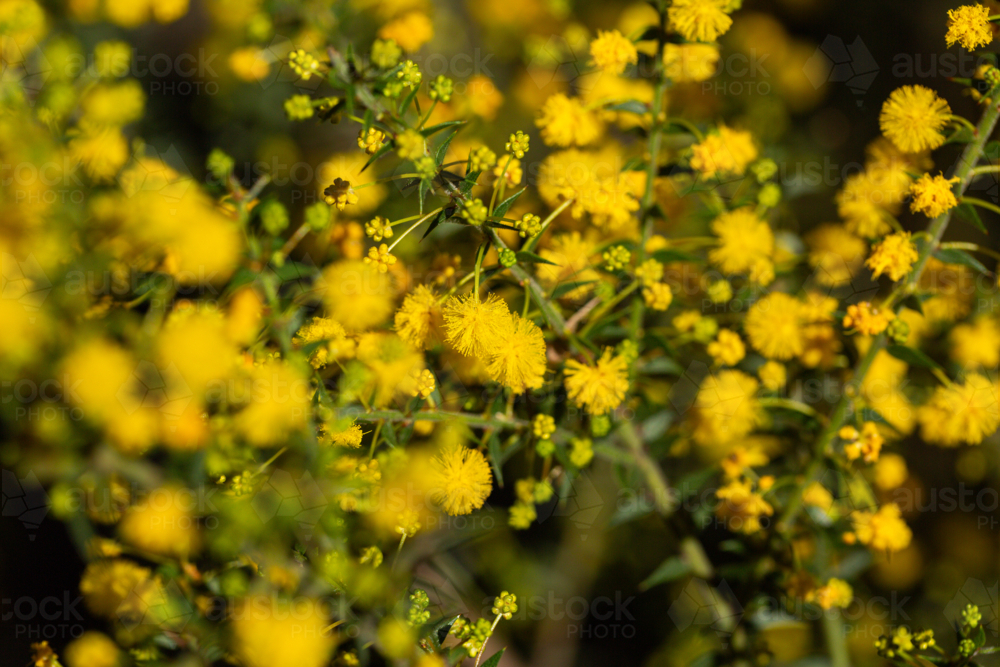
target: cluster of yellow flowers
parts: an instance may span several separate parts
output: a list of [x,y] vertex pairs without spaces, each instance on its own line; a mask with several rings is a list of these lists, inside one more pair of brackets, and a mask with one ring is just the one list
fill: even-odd
[[[738,20],[739,0],[676,0],[631,8],[615,28],[589,35],[581,80],[526,93],[533,119],[497,138],[489,133],[507,99],[486,76],[436,76],[417,54],[437,37],[426,3],[350,0],[348,9],[368,23],[351,45],[333,14],[294,17],[294,39],[263,48],[286,15],[211,1],[235,85],[252,85],[287,64],[285,114],[305,136],[332,122],[350,126],[344,147],[316,162],[307,204],[291,205],[264,177],[252,181],[222,149],[210,152],[206,187],[131,136],[148,100],[129,70],[131,46],[114,40],[96,43],[92,66],[71,75],[66,67],[37,95],[9,76],[1,80],[0,150],[4,163],[48,163],[78,171],[84,198],[59,201],[48,180],[6,183],[0,201],[0,252],[17,260],[0,289],[0,364],[12,377],[65,379],[60,403],[80,417],[15,422],[13,465],[47,470],[53,514],[70,523],[88,561],[79,585],[89,613],[106,621],[113,637],[89,631],[61,651],[70,667],[112,667],[127,653],[139,664],[226,660],[248,667],[316,667],[385,661],[431,667],[481,660],[500,620],[512,620],[519,606],[506,589],[477,620],[458,615],[416,585],[459,517],[507,538],[538,525],[543,509],[570,499],[574,485],[612,466],[653,508],[614,521],[686,511],[682,574],[712,571],[698,532],[709,525],[736,535],[719,550],[747,556],[745,589],[774,587],[824,611],[850,607],[857,591],[839,572],[844,552],[870,550],[877,557],[905,552],[914,540],[902,507],[886,499],[909,479],[905,437],[948,448],[981,444],[1000,429],[1000,327],[995,296],[996,278],[976,256],[996,254],[975,244],[943,241],[954,215],[980,221],[968,185],[996,166],[982,165],[997,121],[1000,69],[981,66],[983,119],[975,127],[929,87],[904,85],[886,99],[861,172],[848,177],[834,199],[841,222],[822,224],[799,240],[783,221],[782,184],[765,142],[741,124],[688,112],[682,86],[714,76],[723,38]],[[187,2],[73,2],[68,11],[75,21],[109,20],[123,27],[174,21],[187,12]],[[946,42],[976,49],[993,40],[989,11],[977,4],[950,11]],[[13,39],[22,46],[46,38],[51,21],[36,0],[8,0],[19,7]],[[674,508],[665,468],[677,468],[714,498],[710,509]],[[965,146],[956,168],[936,171],[931,152],[949,143]],[[126,284],[71,292],[75,276],[96,272]],[[52,35],[46,56],[70,61],[82,47]],[[798,388],[824,377],[836,394],[806,399]],[[498,590],[524,584],[499,564],[489,576]],[[72,502],[80,489],[112,499],[102,505]],[[905,202],[927,229],[904,231]],[[759,660],[755,642],[741,642],[739,661]],[[35,661],[56,665],[52,646],[38,644]],[[207,486],[220,492],[213,504],[188,497]],[[884,282],[862,294],[853,289],[860,277]],[[906,653],[909,637],[896,636],[892,651]]]

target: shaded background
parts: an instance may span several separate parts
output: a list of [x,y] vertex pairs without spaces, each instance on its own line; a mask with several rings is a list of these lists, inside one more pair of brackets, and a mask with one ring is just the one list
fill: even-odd
[[[888,94],[899,85],[919,83],[936,88],[960,115],[975,118],[975,105],[947,75],[971,76],[975,63],[958,49],[944,49],[945,15],[952,2],[885,0],[778,0],[746,2],[722,44],[727,71],[705,84],[693,84],[670,93],[693,120],[722,115],[755,131],[779,165],[787,199],[780,226],[800,232],[837,218],[833,197],[845,174],[861,167],[865,145],[878,135],[877,111]],[[685,512],[666,521],[651,516],[615,526],[615,517],[635,499],[619,491],[610,466],[599,460],[565,507],[540,508],[540,521],[526,532],[473,532],[453,556],[476,576],[463,581],[457,564],[450,576],[424,569],[420,575],[438,584],[437,596],[462,605],[475,616],[482,612],[490,581],[516,573],[525,583],[521,619],[500,627],[511,647],[505,665],[519,660],[545,666],[618,664],[685,665],[709,646],[727,639],[675,605],[703,585],[692,579],[639,592],[639,585],[677,546],[689,518]],[[186,17],[173,24],[126,31],[103,25],[72,27],[86,49],[104,38],[131,40],[140,56],[192,54],[204,68],[192,77],[176,70],[139,77],[147,93],[147,116],[135,131],[170,164],[203,180],[207,152],[219,146],[233,156],[245,184],[276,165],[317,164],[336,151],[356,150],[354,130],[336,125],[290,124],[281,103],[298,89],[286,70],[261,83],[238,81],[227,68],[227,33],[217,29],[219,9],[196,1]],[[983,617],[995,637],[997,630],[1000,517],[994,499],[999,475],[996,435],[977,449],[941,450],[911,440],[902,445],[911,471],[908,519],[915,531],[914,545],[888,562],[877,562],[856,591],[865,609],[852,608],[851,645],[859,664],[877,664],[871,642],[891,624],[932,627],[950,644],[945,608],[964,591],[993,607]],[[607,2],[549,3],[499,0],[475,4],[443,3],[436,5],[436,37],[422,53],[467,54],[507,97],[495,120],[473,131],[496,138],[532,126],[529,110],[574,67],[570,57],[554,74],[533,76],[527,66],[549,65],[553,55],[586,57],[575,37],[617,24],[628,4]],[[57,650],[84,628],[99,627],[74,600],[82,566],[63,524],[50,517],[36,526],[3,516],[0,546],[0,666],[24,667],[27,642],[46,638]],[[823,646],[814,626],[791,620],[775,623],[768,632],[777,659],[802,657]],[[315,178],[304,177],[276,188],[293,211],[316,200]],[[343,29],[366,45],[377,23],[363,16]],[[512,490],[504,488],[488,500],[501,527]],[[965,226],[955,226],[949,238],[986,243],[983,236]],[[947,171],[958,149],[948,146],[937,153],[937,168]],[[16,459],[16,442],[0,451],[1,462]],[[953,509],[945,498],[964,493],[970,501]],[[728,534],[709,529],[706,542],[721,542]],[[20,495],[4,477],[5,501]],[[903,215],[904,226],[923,227],[924,221]],[[986,225],[999,230],[996,217],[984,213]],[[976,195],[995,201],[996,188]],[[426,541],[422,547],[429,553],[441,545]]]

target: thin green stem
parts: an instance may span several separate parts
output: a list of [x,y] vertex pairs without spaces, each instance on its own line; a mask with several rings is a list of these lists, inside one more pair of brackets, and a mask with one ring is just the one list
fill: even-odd
[[441,211],[441,207],[439,207],[419,219],[402,233],[388,248],[388,252],[391,252],[396,245],[412,231],[421,224]]
[[[563,317],[545,295],[544,291],[535,279],[520,265],[516,264],[509,268],[512,275],[523,285],[527,286],[549,325],[557,334],[564,335],[566,331],[566,323]],[[493,228],[485,228],[486,232],[498,249],[508,249],[506,245]]]
[[991,203],[981,199],[973,197],[963,196],[961,199],[961,203],[966,203],[1000,214],[1000,206]]
[[550,213],[542,223],[539,233],[535,236],[529,239],[524,245],[522,249],[526,251],[531,252],[554,219],[573,203],[575,200],[571,198],[566,200]]
[[620,292],[613,298],[604,304],[589,317],[587,325],[580,331],[580,336],[585,337],[598,322],[613,308],[637,289],[640,285],[640,281],[633,281],[629,286]]

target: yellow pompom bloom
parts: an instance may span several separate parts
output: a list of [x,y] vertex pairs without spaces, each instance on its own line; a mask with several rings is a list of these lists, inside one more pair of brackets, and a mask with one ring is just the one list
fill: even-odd
[[751,133],[732,129],[724,125],[720,125],[717,132],[708,135],[699,143],[692,146],[692,156],[690,162],[692,168],[707,178],[719,176],[740,176],[744,174],[749,164],[758,157],[758,151],[754,143]]
[[807,595],[806,600],[814,603],[825,610],[836,608],[845,608],[849,606],[853,600],[854,596],[852,587],[845,581],[835,578],[830,578],[825,585],[813,591]]
[[275,360],[259,364],[253,368],[239,398],[245,398],[248,402],[234,418],[235,430],[252,446],[264,447],[284,443],[291,434],[304,428],[307,422],[312,391],[308,379],[301,374],[298,368],[279,360]]
[[446,302],[443,311],[444,328],[447,342],[457,351],[463,355],[489,359],[493,353],[512,333],[513,323],[506,302],[496,294],[490,294],[482,301],[472,294],[462,297],[453,297]]
[[324,607],[320,600],[300,597],[291,602],[285,602],[273,597],[260,596],[246,599],[233,611],[231,652],[247,667],[321,667],[327,664],[337,642],[335,634],[327,628],[329,620],[322,611]]
[[663,62],[666,77],[677,83],[706,81],[715,74],[720,55],[718,47],[711,44],[679,44],[667,43],[664,47]]
[[900,508],[894,503],[884,504],[875,514],[867,511],[857,511],[852,514],[851,518],[853,526],[853,539],[868,546],[875,551],[885,552],[889,554],[902,550],[909,546],[913,533],[901,517]]
[[228,59],[228,66],[235,76],[244,81],[251,82],[260,81],[267,77],[270,72],[270,64],[258,48],[251,46],[233,50]]
[[881,456],[874,469],[874,481],[876,486],[880,489],[886,491],[894,489],[902,485],[908,477],[908,470],[905,459],[901,456],[897,454],[886,454]]
[[696,443],[703,445],[713,445],[732,442],[749,434],[761,421],[761,415],[759,403],[756,397],[759,385],[755,379],[739,371],[733,370],[726,370],[707,376],[698,391],[693,410],[694,431],[692,435]]
[[717,365],[721,365],[734,366],[745,357],[746,350],[744,345],[738,334],[731,330],[727,329],[720,329],[715,340],[707,346],[707,353],[712,356]]
[[314,369],[319,369],[334,361],[350,358],[354,355],[356,344],[354,340],[349,338],[343,326],[338,322],[330,318],[317,317],[312,319],[297,332],[293,340],[299,347],[319,342],[325,343],[314,349],[310,355],[310,364]]
[[117,127],[95,125],[82,123],[69,143],[69,154],[71,158],[80,162],[88,176],[98,182],[106,182],[111,180],[129,158],[129,146],[123,134]]
[[910,210],[915,213],[922,213],[931,218],[936,218],[959,204],[952,189],[952,184],[959,182],[959,178],[946,179],[942,175],[932,176],[925,174],[911,185],[910,192],[912,199]]
[[326,310],[330,317],[343,325],[348,332],[362,331],[382,324],[392,313],[395,292],[391,274],[381,273],[372,266],[361,261],[348,261],[335,262],[324,269],[322,276],[323,299]]
[[406,52],[415,52],[434,37],[433,22],[421,11],[412,11],[405,14],[380,28],[378,32],[378,38],[386,40],[392,40]]
[[65,648],[64,655],[68,667],[118,667],[122,654],[116,643],[106,635],[100,632],[92,631],[86,631]]
[[866,244],[862,239],[848,231],[844,225],[829,223],[821,225],[807,235],[805,239],[809,247],[808,262],[815,271],[814,277],[821,285],[836,286],[849,282],[862,264],[866,251]]
[[868,302],[863,302],[848,306],[846,315],[843,320],[844,329],[852,329],[864,335],[876,335],[886,330],[890,322],[895,319],[895,314],[890,310],[881,310]]
[[815,481],[802,490],[802,500],[807,505],[817,507],[824,510],[829,510],[833,504],[833,499],[832,495],[823,485]]
[[735,480],[720,488],[716,492],[719,503],[716,509],[716,515],[725,522],[729,530],[746,534],[754,533],[761,529],[761,517],[773,515],[773,507],[758,493],[753,490],[751,480],[743,480]]
[[123,541],[143,551],[162,556],[186,558],[200,549],[201,538],[193,512],[198,502],[197,495],[179,487],[166,486],[154,490],[140,503],[128,509],[119,525],[119,532]]
[[395,329],[401,338],[417,349],[429,349],[440,340],[439,335],[442,322],[442,312],[437,296],[431,288],[424,285],[418,285],[412,293],[406,296],[395,316],[394,323]]
[[465,515],[481,507],[492,490],[492,473],[488,462],[483,454],[478,450],[459,445],[444,449],[432,462],[434,472],[431,484],[431,499],[441,506],[447,514],[452,516]]
[[764,363],[758,370],[758,376],[763,386],[770,391],[777,391],[786,385],[787,379],[787,372],[784,365],[774,360]]
[[998,394],[998,386],[985,376],[978,374],[969,374],[963,383],[937,388],[927,403],[917,410],[917,420],[921,427],[921,437],[928,443],[949,447],[954,447],[963,444],[978,445],[988,436],[994,433],[1000,425],[1000,398]]
[[944,143],[945,138],[941,131],[948,123],[951,110],[947,102],[938,96],[936,92],[924,86],[904,86],[895,90],[883,105],[879,119],[882,132],[895,146],[905,153],[911,153],[938,148]]
[[596,66],[607,73],[615,75],[621,74],[628,64],[636,64],[638,60],[638,53],[633,43],[616,30],[606,31],[599,30],[597,38],[590,42],[590,51]]
[[623,356],[614,356],[612,348],[605,348],[601,357],[593,367],[574,360],[567,361],[565,367],[565,386],[570,399],[579,407],[586,409],[591,415],[602,415],[615,408],[621,403],[629,386],[628,377],[628,362]]
[[946,34],[946,42],[949,47],[958,42],[967,49],[971,51],[980,46],[985,46],[991,43],[993,39],[992,25],[989,20],[991,11],[985,6],[977,4],[963,6],[948,11],[948,30]]
[[955,326],[950,333],[949,340],[951,345],[950,354],[951,358],[967,368],[981,367],[986,368],[996,368],[1000,363],[1000,325],[995,318],[985,316],[977,319],[973,322]]
[[768,464],[770,459],[764,452],[759,449],[753,448],[748,448],[742,445],[736,445],[722,460],[720,464],[727,479],[739,479],[747,470]]
[[562,93],[558,93],[549,97],[544,104],[536,121],[536,125],[540,128],[543,141],[548,145],[565,147],[573,145],[582,146],[592,143],[603,134],[604,126],[597,114],[585,108],[581,102]]
[[801,302],[788,294],[774,292],[759,300],[749,309],[744,324],[744,329],[753,348],[769,359],[788,360],[802,353],[804,346],[804,333]]
[[731,4],[726,0],[674,0],[668,10],[668,17],[671,28],[679,33],[686,39],[690,41],[712,42],[731,28],[732,20],[726,11]]
[[892,281],[897,281],[908,274],[913,264],[918,258],[918,254],[909,232],[899,232],[885,238],[875,246],[866,264],[872,271],[875,278],[886,273]]
[[154,586],[151,570],[128,560],[116,558],[109,560],[99,560],[88,564],[82,576],[79,587],[88,609],[96,615],[113,619],[125,600],[135,593],[141,599],[146,591]]
[[868,421],[863,424],[861,432],[844,447],[845,454],[851,462],[863,456],[865,463],[872,463],[878,460],[884,443],[884,439],[879,432],[876,423]]
[[719,237],[719,247],[709,250],[709,260],[726,274],[751,273],[762,263],[770,264],[774,251],[774,237],[769,225],[758,217],[751,208],[743,208],[721,214],[711,224],[712,233]]
[[514,394],[519,394],[529,389],[536,389],[542,386],[546,365],[546,346],[542,330],[531,321],[514,314],[512,318],[511,332],[492,350],[492,355],[486,370],[494,380],[510,388]]
[[666,311],[672,302],[673,298],[673,294],[670,287],[667,283],[655,282],[642,289],[642,293],[645,305],[653,310]]

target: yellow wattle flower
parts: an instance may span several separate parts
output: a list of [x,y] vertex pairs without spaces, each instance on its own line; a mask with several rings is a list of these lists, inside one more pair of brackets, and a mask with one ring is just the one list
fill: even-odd
[[879,119],[881,129],[884,135],[903,152],[910,153],[938,148],[946,140],[941,131],[950,121],[951,110],[947,102],[938,96],[936,92],[926,87],[917,85],[900,87],[893,92],[883,105]]
[[611,348],[606,348],[600,359],[592,366],[573,360],[567,361],[565,367],[565,387],[570,398],[578,406],[584,408],[592,415],[602,415],[615,408],[621,403],[629,386],[628,377],[628,362],[624,357],[615,356]]
[[726,0],[674,0],[668,11],[668,17],[671,28],[679,33],[686,39],[690,41],[713,42],[722,34],[728,31],[732,24],[732,20],[728,15],[726,11],[731,3]]
[[951,186],[959,181],[958,177],[947,179],[942,175],[933,176],[925,174],[911,185],[909,192],[912,196],[911,211],[915,213],[922,213],[931,218],[936,218],[959,204]]
[[992,25],[989,20],[990,12],[988,8],[979,4],[974,5],[965,5],[948,11],[948,30],[946,34],[946,40],[947,46],[951,47],[957,42],[967,49],[972,51],[981,46],[989,45],[993,39],[993,32]]
[[907,232],[900,232],[886,237],[873,248],[871,256],[867,259],[866,264],[872,271],[875,278],[886,273],[892,281],[898,281],[906,275],[919,257],[915,246],[911,240],[911,234]]
[[519,394],[529,389],[536,389],[542,386],[546,365],[546,346],[542,330],[531,321],[514,314],[512,318],[512,332],[493,349],[491,358],[487,366],[487,371],[494,380],[510,388],[514,394]]
[[471,449],[462,445],[445,448],[433,461],[434,471],[431,487],[431,498],[450,515],[455,516],[468,514],[482,506],[492,489],[492,473],[489,464],[480,450]]

